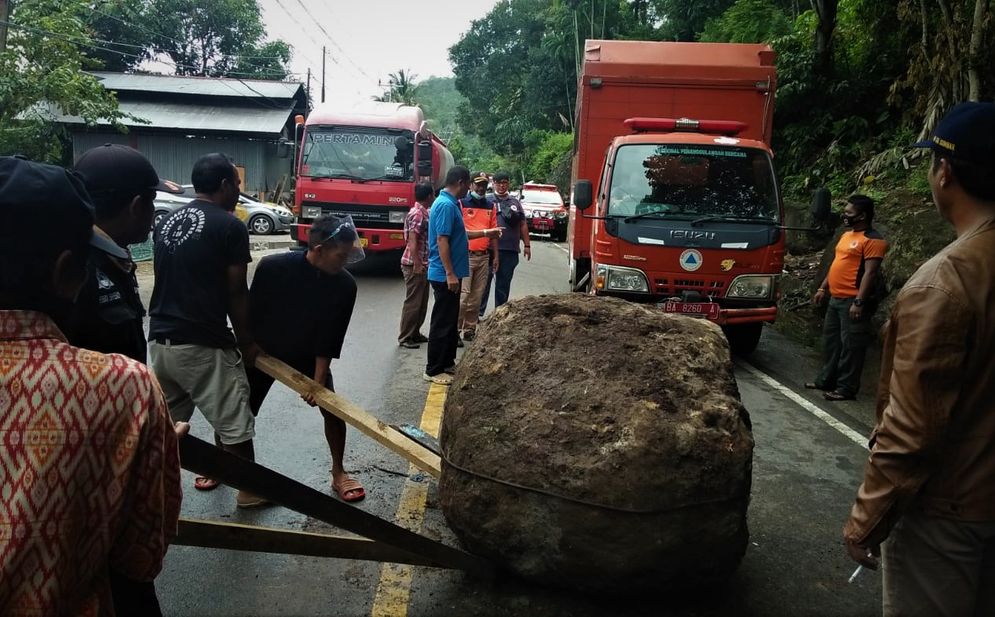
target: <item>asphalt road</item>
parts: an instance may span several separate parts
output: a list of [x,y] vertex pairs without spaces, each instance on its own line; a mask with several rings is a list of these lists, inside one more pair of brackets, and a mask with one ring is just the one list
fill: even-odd
[[[867,455],[861,441],[873,422],[868,399],[834,408],[800,388],[819,362],[814,353],[798,348],[769,329],[754,357],[736,367],[741,395],[752,418],[756,443],[752,500],[749,513],[751,542],[737,575],[726,587],[690,597],[595,598],[538,588],[507,578],[486,584],[452,571],[374,563],[173,546],[157,583],[166,616],[221,615],[325,615],[389,617],[451,615],[568,615],[793,616],[804,615],[859,616],[880,614],[880,575],[865,571],[852,586],[846,582],[854,566],[844,555],[839,536]],[[430,386],[421,379],[426,349],[404,350],[395,345],[403,287],[394,256],[368,258],[355,272],[360,292],[342,358],[332,365],[338,392],[387,422],[418,424],[439,412],[425,402]],[[347,466],[365,485],[368,497],[357,507],[435,538],[455,543],[438,508],[434,480],[408,469],[408,463],[352,430],[347,447]],[[278,383],[272,390],[257,423],[257,461],[328,494],[330,459],[322,434],[319,414]],[[183,516],[328,533],[342,532],[281,507],[252,511],[236,510],[233,491],[225,486],[207,494],[193,490],[191,474],[185,472]],[[511,296],[566,292],[566,247],[536,239],[534,259],[518,266]],[[209,426],[197,415],[191,432],[209,440]],[[151,276],[139,280],[147,297],[151,290]],[[294,319],[294,306],[286,306],[286,319]]]

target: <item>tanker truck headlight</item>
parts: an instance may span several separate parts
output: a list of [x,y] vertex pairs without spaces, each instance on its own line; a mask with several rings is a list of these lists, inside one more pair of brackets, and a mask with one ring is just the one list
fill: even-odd
[[406,212],[402,211],[389,211],[389,223],[394,224],[403,224],[406,216]]
[[642,293],[649,293],[648,285],[646,277],[644,273],[637,269],[606,266],[607,270],[606,285],[606,289],[610,291],[618,291]]
[[771,298],[775,284],[775,277],[771,275],[744,275],[736,277],[730,286],[726,294],[726,298],[763,299]]
[[555,215],[557,219],[562,219],[567,217],[567,212],[565,211],[557,211]]
[[302,210],[303,214],[302,213],[303,218],[315,219],[321,216],[322,211],[320,206],[304,206]]

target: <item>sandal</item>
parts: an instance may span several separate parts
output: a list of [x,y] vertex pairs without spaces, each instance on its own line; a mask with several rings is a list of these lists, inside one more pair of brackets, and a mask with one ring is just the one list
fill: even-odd
[[349,478],[337,485],[333,481],[332,488],[342,501],[350,503],[359,501],[365,498],[365,490],[359,481]]
[[194,483],[194,489],[201,491],[210,491],[215,489],[221,484],[216,480],[202,476],[196,476]]
[[246,491],[239,491],[236,498],[236,505],[238,508],[249,509],[269,505],[273,502],[265,498]]

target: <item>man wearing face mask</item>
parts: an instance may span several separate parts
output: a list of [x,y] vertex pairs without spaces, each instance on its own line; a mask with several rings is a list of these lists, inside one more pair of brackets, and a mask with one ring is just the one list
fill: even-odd
[[864,361],[871,334],[870,318],[880,299],[875,291],[879,289],[880,266],[888,247],[883,235],[873,228],[874,201],[865,195],[852,195],[844,209],[843,222],[850,229],[842,235],[835,249],[835,257],[827,275],[813,299],[813,304],[820,307],[824,302],[828,291],[829,298],[823,329],[824,365],[814,382],[806,383],[806,388],[823,390],[825,399],[831,401],[853,400],[859,390]]
[[[464,341],[472,341],[475,335],[479,309],[489,277],[498,270],[499,263],[498,252],[498,240],[486,237],[479,237],[468,241],[469,255],[470,275],[462,280],[460,311],[458,327]],[[473,173],[471,191],[461,200],[461,204],[465,228],[469,231],[497,228],[496,207],[487,199],[486,190],[489,179],[485,172]]]
[[[508,301],[510,294],[511,281],[518,264],[520,251],[524,249],[524,254],[527,260],[531,260],[531,245],[527,224],[521,202],[509,192],[511,175],[504,171],[496,173],[493,180],[495,193],[489,200],[497,209],[497,223],[503,232],[498,244],[499,263],[493,276],[495,291],[495,309]],[[490,293],[490,279],[482,299],[479,314],[483,315]]]

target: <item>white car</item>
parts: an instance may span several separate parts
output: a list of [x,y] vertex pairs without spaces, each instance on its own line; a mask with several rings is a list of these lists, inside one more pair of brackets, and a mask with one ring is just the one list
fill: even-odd
[[[290,225],[295,220],[292,212],[287,208],[277,204],[262,202],[246,193],[242,193],[234,214],[247,225],[251,234],[266,235],[289,231]],[[154,227],[157,227],[168,214],[193,200],[195,196],[192,185],[183,185],[184,192],[180,194],[157,192],[154,204],[155,210]]]

